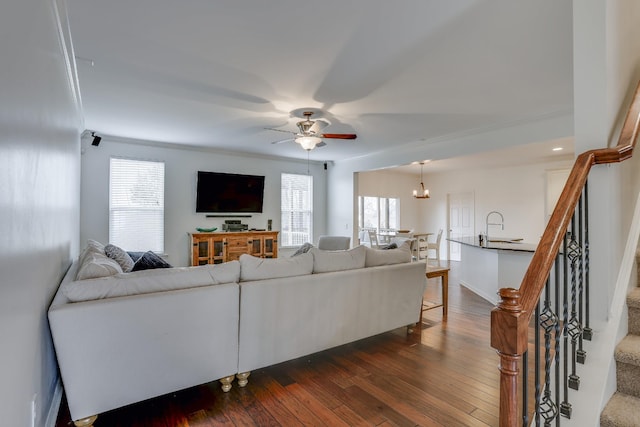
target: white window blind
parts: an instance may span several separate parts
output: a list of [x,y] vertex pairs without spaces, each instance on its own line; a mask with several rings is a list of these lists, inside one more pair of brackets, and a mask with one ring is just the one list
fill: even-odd
[[164,162],[146,161],[118,158],[111,158],[110,165],[109,242],[128,251],[146,251],[150,250],[159,253],[164,253]]
[[301,245],[306,242],[312,242],[312,225],[313,211],[312,202],[313,198],[312,177],[308,175],[287,174],[283,173],[281,176],[281,228],[279,242],[280,246],[296,246]]

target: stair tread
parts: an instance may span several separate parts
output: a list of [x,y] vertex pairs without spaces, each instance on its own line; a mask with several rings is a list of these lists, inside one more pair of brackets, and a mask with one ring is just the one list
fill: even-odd
[[640,398],[627,395],[622,393],[616,392],[609,401],[605,407],[601,415],[601,427],[628,426],[640,426],[640,418],[638,415],[638,408],[640,408]]
[[615,357],[616,361],[635,365],[640,366],[640,336],[636,335],[626,335],[616,348],[615,353]]
[[627,303],[629,307],[640,308],[640,287],[635,287],[627,296]]

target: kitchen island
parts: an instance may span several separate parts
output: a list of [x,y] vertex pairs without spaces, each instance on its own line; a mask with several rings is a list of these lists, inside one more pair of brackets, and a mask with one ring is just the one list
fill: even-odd
[[449,238],[449,241],[461,244],[460,280],[461,284],[480,296],[494,304],[498,304],[499,298],[497,293],[500,288],[507,287],[518,288],[535,252],[537,245],[522,241],[516,238],[491,238],[481,245],[477,236],[473,237]]

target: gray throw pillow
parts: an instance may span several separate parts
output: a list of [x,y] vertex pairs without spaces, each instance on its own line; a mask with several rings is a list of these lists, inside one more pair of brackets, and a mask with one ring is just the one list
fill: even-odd
[[104,247],[105,254],[110,258],[116,261],[121,267],[123,272],[128,272],[132,271],[134,264],[133,260],[128,253],[119,247],[112,244],[109,244]]
[[304,253],[306,253],[314,246],[310,243],[306,242],[301,247],[296,250],[296,252],[291,255],[292,257],[300,255]]

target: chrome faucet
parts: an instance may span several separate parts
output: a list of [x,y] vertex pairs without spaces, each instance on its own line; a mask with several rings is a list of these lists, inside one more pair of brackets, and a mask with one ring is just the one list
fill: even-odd
[[[486,226],[485,239],[488,245],[489,239],[488,230],[490,225],[497,226],[501,226],[501,229],[504,230],[504,218],[502,214],[500,212],[496,211],[492,211],[487,214],[486,221]],[[492,214],[496,214],[500,216],[502,222],[498,223],[490,223],[489,221],[490,217]]]

